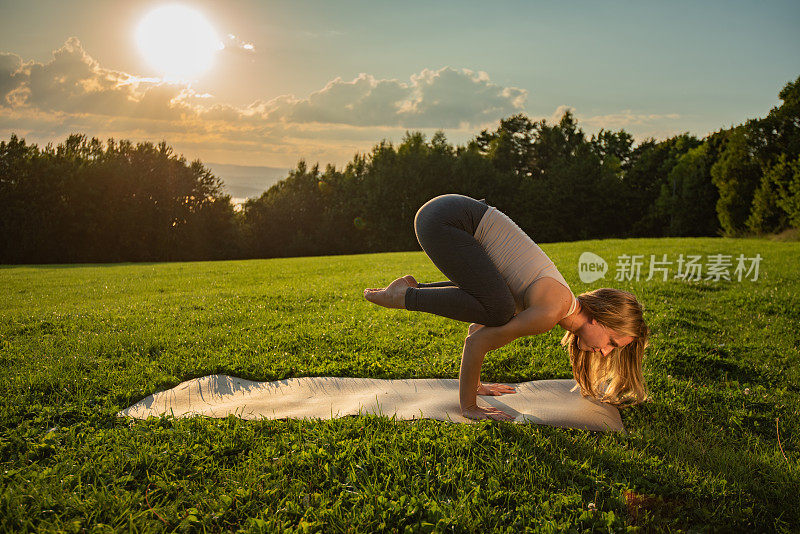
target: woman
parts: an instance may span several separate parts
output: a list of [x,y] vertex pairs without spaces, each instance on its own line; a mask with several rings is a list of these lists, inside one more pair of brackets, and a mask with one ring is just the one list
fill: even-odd
[[647,398],[641,366],[649,330],[642,317],[642,307],[631,293],[609,288],[601,288],[575,297],[563,277],[543,251],[506,215],[486,203],[464,195],[448,194],[433,198],[418,210],[414,223],[417,238],[424,251],[449,280],[436,283],[418,283],[410,274],[397,279],[385,288],[365,289],[366,300],[385,307],[426,312],[471,323],[464,344],[459,379],[461,413],[467,418],[509,420],[512,416],[496,408],[479,408],[476,403],[476,395],[500,395],[516,392],[512,387],[501,384],[481,384],[480,371],[486,353],[523,336],[541,334],[558,325],[567,331],[560,343],[568,349],[573,374],[583,394],[618,406],[635,404]]

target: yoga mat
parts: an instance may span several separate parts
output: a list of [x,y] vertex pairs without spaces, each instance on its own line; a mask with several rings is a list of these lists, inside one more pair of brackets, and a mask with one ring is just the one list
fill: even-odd
[[[299,377],[270,382],[256,382],[221,374],[188,380],[171,389],[153,394],[121,411],[117,415],[143,419],[164,414],[182,417],[199,415],[222,418],[232,414],[247,419],[317,418],[322,419],[362,414],[394,415],[405,420],[425,418],[462,423],[475,422],[460,415],[458,379],[384,379],[329,377]],[[614,406],[581,396],[573,379],[533,381],[515,384],[517,393],[500,396],[478,396],[478,407],[494,406],[515,417],[515,421],[600,431],[624,431],[619,411]]]

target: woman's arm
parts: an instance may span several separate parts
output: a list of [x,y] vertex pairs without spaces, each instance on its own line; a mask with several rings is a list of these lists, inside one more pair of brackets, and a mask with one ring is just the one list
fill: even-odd
[[492,408],[490,413],[485,409],[478,408],[476,402],[482,364],[486,354],[491,350],[499,348],[520,337],[539,334],[550,330],[558,323],[558,310],[546,307],[530,307],[516,315],[507,324],[497,327],[491,327],[485,326],[476,330],[465,339],[462,357],[459,379],[459,391],[461,411],[464,416],[474,418],[480,418],[489,417],[497,419],[511,419],[510,415]]
[[495,327],[485,326],[476,330],[467,337],[474,339],[485,352],[502,347],[520,337],[540,334],[551,330],[560,320],[559,314],[560,310],[556,307],[538,306],[531,306],[513,317],[509,322],[501,326]]
[[467,337],[464,343],[459,379],[459,389],[461,412],[463,416],[472,419],[486,419],[513,420],[512,416],[496,408],[478,408],[476,401],[482,363],[486,353],[478,348],[476,344]]

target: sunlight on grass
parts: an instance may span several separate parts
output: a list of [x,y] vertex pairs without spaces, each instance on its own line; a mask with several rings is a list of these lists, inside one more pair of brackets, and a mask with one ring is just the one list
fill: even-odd
[[[414,274],[421,282],[444,279],[422,252],[220,262],[0,267],[0,370],[4,384],[0,417],[1,482],[0,530],[80,530],[102,522],[114,529],[169,530],[205,525],[208,529],[404,530],[576,529],[623,530],[629,526],[794,531],[800,523],[800,333],[800,243],[748,239],[670,238],[591,241],[541,245],[577,293],[606,285],[628,290],[640,297],[653,335],[644,366],[654,402],[621,413],[629,435],[620,436],[528,425],[489,423],[458,425],[430,421],[404,422],[374,416],[329,421],[153,420],[138,422],[116,418],[115,412],[152,393],[194,377],[220,372],[258,381],[313,375],[395,378],[457,377],[466,324],[430,315],[375,307],[361,297],[362,288],[383,285],[402,274]],[[613,273],[588,287],[578,280],[575,265],[586,249],[609,259],[622,254],[762,254],[762,272],[757,282],[612,281]],[[488,355],[482,376],[487,380],[515,382],[571,376],[565,351],[557,345],[563,331],[558,327],[541,336],[521,339]]]

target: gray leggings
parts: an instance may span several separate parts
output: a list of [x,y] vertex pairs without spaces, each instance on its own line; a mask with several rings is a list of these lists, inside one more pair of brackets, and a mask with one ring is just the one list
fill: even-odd
[[474,234],[482,217],[489,207],[486,203],[464,195],[448,194],[432,198],[418,210],[414,221],[415,231],[419,244],[435,265],[450,280],[434,283],[420,283],[418,288],[407,288],[405,295],[405,307],[409,310],[426,312],[466,322],[473,322],[488,326],[499,326],[505,324],[515,315],[515,305],[513,297],[506,283],[481,244],[475,239]]

